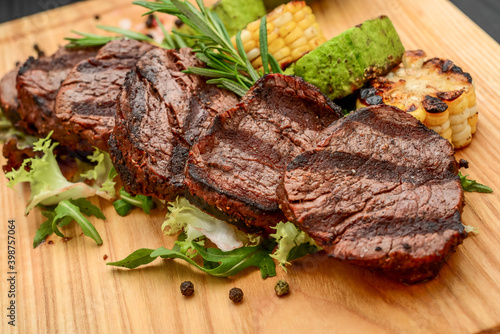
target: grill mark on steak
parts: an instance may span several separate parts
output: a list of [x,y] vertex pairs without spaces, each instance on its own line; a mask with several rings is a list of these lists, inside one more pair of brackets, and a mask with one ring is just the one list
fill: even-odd
[[358,111],[331,125],[320,136],[317,147],[298,156],[288,165],[283,185],[279,189],[281,203],[287,218],[295,222],[321,245],[330,256],[357,265],[379,270],[403,282],[414,283],[435,277],[451,253],[466,235],[460,217],[463,204],[463,193],[457,173],[458,167],[450,143],[425,127],[409,114],[393,107],[383,105],[369,107]]
[[67,76],[71,69],[79,62],[84,59],[94,56],[97,52],[98,48],[82,48],[70,49],[62,47],[53,55],[49,57],[42,57],[38,59],[31,57],[20,67],[16,80],[16,85],[20,106],[18,110],[21,121],[18,124],[23,127],[30,133],[40,137],[46,136],[49,132],[57,127],[57,119],[54,117],[55,99],[62,82]]
[[155,49],[145,54],[129,74],[119,96],[114,130],[109,141],[111,157],[127,191],[133,194],[145,194],[172,201],[179,195],[183,195],[185,191],[183,172],[191,144],[206,130],[217,113],[233,106],[239,101],[235,95],[212,85],[206,84],[206,80],[199,76],[181,72],[189,67],[202,67],[203,63],[197,59],[190,49],[172,50]]
[[305,150],[313,147],[317,134],[342,115],[340,109],[331,102],[313,86],[296,77],[273,74],[260,79],[235,107],[217,116],[207,133],[192,147],[186,168],[186,177],[185,182],[189,191],[188,198],[204,210],[209,209],[211,214],[249,230],[269,233],[273,231],[270,227],[286,219],[279,207],[276,195],[276,187],[280,182],[286,166],[292,158]]
[[121,87],[125,81],[126,74],[133,68],[140,57],[153,48],[153,45],[133,40],[115,40],[108,43],[100,49],[96,56],[82,61],[73,68],[62,84],[56,99],[56,110],[55,114],[61,125],[54,133],[53,137],[66,145],[82,151],[89,150],[94,146],[102,150],[108,151],[107,143],[111,132],[114,126],[114,120],[116,112],[116,99]]

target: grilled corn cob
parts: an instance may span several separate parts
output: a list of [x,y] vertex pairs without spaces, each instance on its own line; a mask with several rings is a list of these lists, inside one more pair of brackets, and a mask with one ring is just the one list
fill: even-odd
[[451,142],[456,149],[462,148],[468,145],[472,139],[472,135],[476,130],[476,126],[478,119],[478,114],[473,80],[469,74],[464,72],[451,61],[435,58],[425,61],[426,55],[421,49],[414,51],[406,51],[403,57],[403,66],[398,67],[385,76],[374,79],[364,88],[360,92],[360,97],[357,101],[358,108],[368,105],[384,103],[395,106],[410,113],[426,125]]
[[[287,4],[279,6],[267,15],[268,50],[276,59],[282,68],[295,61],[305,54],[309,52],[326,41],[326,40],[320,28],[310,7],[307,6],[304,1],[294,1]],[[260,19],[249,24],[241,33],[241,37],[244,49],[252,65],[256,69],[262,69],[262,60],[260,56],[259,31],[260,25]],[[236,38],[234,36],[231,41],[236,48]]]

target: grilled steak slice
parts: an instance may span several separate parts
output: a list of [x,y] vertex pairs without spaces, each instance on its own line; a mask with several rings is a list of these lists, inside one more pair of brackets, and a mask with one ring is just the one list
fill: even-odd
[[280,198],[287,217],[296,223],[322,246],[330,256],[356,265],[380,270],[402,282],[413,283],[435,277],[447,258],[466,235],[461,220],[463,193],[457,173],[458,168],[453,149],[449,142],[405,112],[387,105],[379,105],[359,110],[328,127],[319,138],[317,147],[298,156],[288,165]]
[[97,48],[71,49],[61,47],[53,56],[36,59],[30,57],[20,68],[17,76],[16,83],[20,105],[19,112],[21,119],[19,123],[31,133],[39,137],[45,136],[53,129],[57,127],[57,119],[54,115],[55,99],[62,82],[67,76],[71,69],[79,62],[84,59],[94,56],[97,52]]
[[116,112],[116,99],[121,87],[124,83],[126,74],[133,68],[140,57],[153,48],[153,45],[133,40],[114,40],[102,47],[96,56],[82,61],[73,68],[62,84],[56,97],[55,114],[61,124],[54,132],[52,137],[68,146],[83,151],[90,151],[93,145],[107,152],[107,143],[111,132],[114,126],[114,120]]
[[206,84],[206,80],[199,76],[181,72],[190,67],[204,66],[189,49],[173,50],[154,49],[143,56],[132,71],[128,74],[124,85],[118,97],[118,104],[114,130],[109,141],[110,154],[126,190],[133,194],[151,195],[163,199],[172,200],[184,193],[183,172],[190,147],[198,137],[211,123],[214,117],[220,112],[235,105],[238,100],[235,95],[214,85]]
[[3,114],[14,124],[18,122],[20,118],[18,112],[19,104],[17,96],[16,83],[16,79],[18,68],[7,73],[0,81],[0,107],[3,111]]
[[341,117],[341,110],[331,102],[316,88],[297,77],[274,74],[261,78],[245,96],[240,104],[216,117],[211,127],[205,136],[201,137],[191,150],[186,170],[186,183],[193,202],[208,212],[249,230],[271,232],[270,227],[286,219],[278,205],[276,191],[287,165],[295,156],[312,147],[318,133],[334,121]]

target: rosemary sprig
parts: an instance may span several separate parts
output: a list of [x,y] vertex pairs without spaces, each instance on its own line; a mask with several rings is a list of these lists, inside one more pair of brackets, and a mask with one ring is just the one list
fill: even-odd
[[106,36],[76,31],[70,31],[82,37],[67,37],[64,39],[70,42],[65,46],[70,48],[75,47],[88,47],[101,46],[113,40],[124,38],[147,42],[162,48],[169,49],[178,48],[180,44],[181,46],[186,44],[181,38],[177,39],[181,41],[181,42],[174,43],[161,22],[157,17],[155,17],[165,36],[163,43],[157,43],[153,38],[141,33],[129,30],[111,26],[97,25],[97,28],[109,32],[119,34],[119,36]]
[[268,52],[267,39],[267,23],[265,17],[261,20],[260,31],[260,49],[265,73],[258,73],[252,66],[244,51],[240,32],[236,37],[236,49],[233,45],[230,37],[225,27],[216,13],[209,11],[204,5],[202,0],[197,0],[199,9],[187,1],[173,0],[161,0],[161,2],[135,1],[134,4],[150,9],[145,15],[155,12],[167,13],[175,16],[195,31],[195,36],[188,36],[174,32],[173,37],[180,36],[194,39],[196,42],[193,51],[197,54],[197,58],[205,63],[208,68],[203,69],[190,67],[186,72],[206,76],[212,78],[206,82],[214,84],[232,91],[242,97],[254,83],[263,75],[271,72],[282,73],[280,66],[274,57]]

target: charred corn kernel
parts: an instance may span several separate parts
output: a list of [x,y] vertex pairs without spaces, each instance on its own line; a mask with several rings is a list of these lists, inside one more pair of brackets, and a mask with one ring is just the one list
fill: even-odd
[[419,121],[424,122],[426,118],[426,114],[425,110],[421,107],[417,109],[417,110],[409,112],[410,114],[419,120]]
[[288,56],[278,61],[279,65],[282,67],[286,66],[286,65],[291,63],[292,61],[292,57],[290,56]]
[[424,52],[420,50],[405,52],[402,61],[402,66],[392,70],[388,75],[374,79],[370,83],[368,88],[364,88],[361,93],[358,105],[364,105],[382,103],[396,106],[410,113],[422,121],[423,116],[416,111],[422,108],[425,112],[424,124],[451,142],[456,149],[463,148],[471,142],[473,133],[475,132],[478,118],[474,83],[469,74],[464,72],[450,60],[435,58],[425,61],[426,56]]
[[433,127],[438,126],[443,124],[447,121],[449,120],[449,112],[450,111],[446,110],[444,112],[440,113],[426,113],[425,122],[425,124],[429,127]]
[[[304,1],[292,1],[287,4],[279,6],[266,16],[267,24],[268,51],[275,57],[279,64],[283,67],[295,61],[303,55],[313,50],[326,41],[326,40],[320,28],[310,7],[307,6]],[[241,36],[245,51],[251,63],[256,69],[261,70],[262,64],[260,57],[260,49],[257,53],[255,48],[259,49],[260,19],[249,24],[241,31]],[[232,37],[232,42],[236,47],[236,38]]]
[[294,59],[298,59],[308,52],[310,51],[310,47],[307,43],[306,45],[301,46],[293,50],[291,54],[293,60]]

